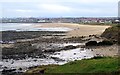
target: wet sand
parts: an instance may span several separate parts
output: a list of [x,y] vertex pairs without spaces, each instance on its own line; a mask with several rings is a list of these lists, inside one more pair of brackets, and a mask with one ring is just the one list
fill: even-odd
[[116,45],[106,46],[99,46],[89,47],[89,49],[91,49],[93,53],[94,56],[100,56],[113,57],[114,57],[119,55],[118,51],[119,53],[119,48],[120,46],[119,46],[115,44]]
[[104,32],[106,28],[111,27],[109,26],[105,26],[101,25],[103,26],[97,25],[84,25],[80,24],[66,23],[43,23],[39,24],[33,26],[36,28],[46,28],[53,27],[54,28],[59,27],[63,27],[73,29],[67,33],[67,37],[68,37],[77,36],[75,37],[84,36],[95,35],[99,35],[103,33]]

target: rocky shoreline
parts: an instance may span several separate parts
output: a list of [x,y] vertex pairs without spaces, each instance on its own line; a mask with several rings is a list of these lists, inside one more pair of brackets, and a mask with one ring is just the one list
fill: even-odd
[[[63,32],[31,32],[25,31],[20,32],[12,31],[4,31],[6,32],[2,32],[3,37],[2,41],[5,43],[2,42],[2,58],[5,63],[11,61],[10,64],[15,64],[17,60],[18,61],[21,61],[25,63],[24,60],[31,58],[33,58],[30,61],[32,60],[33,63],[37,62],[40,63],[42,59],[48,59],[52,61],[53,62],[49,62],[49,64],[55,64],[53,63],[59,64],[57,63],[62,62],[62,64],[64,60],[62,60],[58,57],[59,58],[54,57],[50,57],[51,55],[57,56],[53,53],[65,51],[66,54],[66,51],[72,51],[77,50],[81,52],[85,52],[88,53],[89,51],[92,52],[93,55],[92,55],[88,57],[85,55],[83,55],[83,58],[74,58],[75,60],[87,58],[90,58],[94,56],[103,56],[103,53],[98,53],[102,50],[97,50],[101,48],[98,46],[95,47],[90,45],[90,44],[94,45],[93,44],[93,41],[97,43],[94,43],[94,44],[98,44],[98,42],[105,45],[107,46],[106,47],[105,48],[107,49],[108,49],[107,47],[109,47],[116,48],[113,51],[116,49],[117,45],[115,45],[113,46],[112,44],[108,45],[106,45],[106,44],[106,42],[103,42],[105,39],[97,35],[93,35],[77,37],[72,37],[66,38],[62,35],[67,32]],[[11,68],[6,67],[8,66],[4,66],[2,71],[4,74],[8,73],[6,74],[17,72],[17,73],[21,71],[22,73],[23,68],[19,67],[19,69]],[[73,56],[78,54],[76,52],[71,54],[73,54]],[[104,54],[104,56],[109,56],[109,54]],[[10,43],[8,42],[13,41],[15,42]],[[62,54],[58,53],[58,56]],[[103,46],[100,47],[104,49],[104,48]],[[117,54],[115,53],[114,53],[113,56]],[[111,43],[111,42],[107,42],[107,43]],[[6,36],[10,35],[9,36],[9,37]],[[32,66],[35,67],[35,65]],[[66,58],[68,59],[67,56]],[[20,71],[15,71],[18,70]],[[91,41],[92,43],[90,43]],[[87,52],[86,50],[87,48]],[[112,52],[111,50],[110,52]],[[71,57],[70,59],[72,59]],[[2,66],[1,64],[0,66]],[[30,67],[32,67],[31,65]],[[78,50],[79,49],[81,50]]]

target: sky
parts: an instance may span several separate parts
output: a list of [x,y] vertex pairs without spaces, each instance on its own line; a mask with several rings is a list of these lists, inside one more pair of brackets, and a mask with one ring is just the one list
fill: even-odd
[[16,17],[117,17],[118,15],[118,4],[119,0],[18,0],[20,1],[14,0],[0,0],[0,11],[3,11],[1,12],[0,13],[0,17],[11,17],[9,18]]

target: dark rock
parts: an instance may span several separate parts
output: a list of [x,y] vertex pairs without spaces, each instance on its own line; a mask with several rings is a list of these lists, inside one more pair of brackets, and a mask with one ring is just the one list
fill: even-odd
[[104,40],[102,42],[98,42],[98,43],[95,41],[90,41],[85,44],[87,46],[100,46],[113,45],[114,43],[112,41]]
[[76,55],[76,53],[73,54]]
[[16,69],[7,69],[9,70],[3,69],[2,73],[7,73],[16,71]]
[[15,62],[13,61],[10,63],[13,64]]
[[98,43],[98,46],[109,45],[113,45],[113,43],[114,42],[105,40],[103,41]]
[[36,62],[38,60],[36,59],[34,60],[32,60]]
[[17,69],[21,71],[23,69],[21,68]]
[[97,42],[95,41],[90,41],[85,44],[87,46],[97,46]]
[[98,56],[95,56],[91,59],[99,59],[104,58],[98,54],[96,55]]
[[69,46],[65,46],[63,49],[65,50],[72,49],[78,48],[76,46],[70,45]]
[[7,69],[6,65],[5,67],[2,68]]
[[46,69],[43,69],[39,71],[40,74],[44,74],[44,73]]

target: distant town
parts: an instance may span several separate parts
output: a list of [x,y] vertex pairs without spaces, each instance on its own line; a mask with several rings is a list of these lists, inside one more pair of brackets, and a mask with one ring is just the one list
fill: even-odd
[[85,23],[83,24],[91,23],[95,24],[93,23],[98,24],[96,23],[103,24],[108,24],[119,23],[120,22],[117,17],[102,17],[98,18],[84,17],[74,18],[70,17],[66,18],[37,18],[32,17],[28,18],[2,18],[0,19],[2,22],[3,23]]

